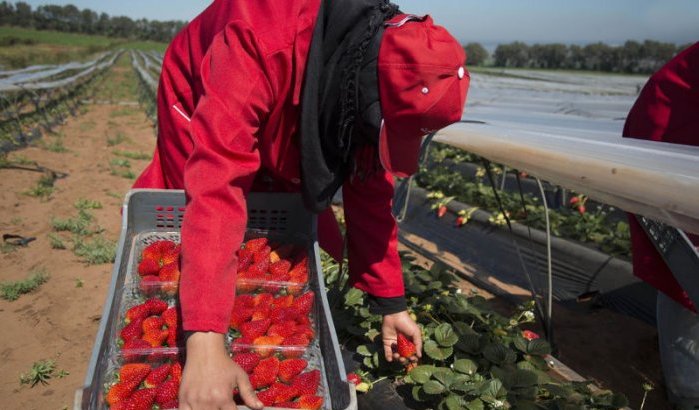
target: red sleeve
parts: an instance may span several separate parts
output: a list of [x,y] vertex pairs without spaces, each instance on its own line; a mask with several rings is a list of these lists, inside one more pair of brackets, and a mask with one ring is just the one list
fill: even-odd
[[372,295],[385,298],[403,296],[404,288],[401,263],[398,253],[397,224],[391,212],[394,189],[393,177],[383,169],[362,181],[358,178],[352,178],[343,185],[343,201],[347,228],[348,256],[350,275],[350,284]]
[[185,164],[184,177],[188,204],[182,228],[182,258],[180,292],[184,330],[226,333],[233,304],[237,262],[236,251],[242,242],[247,221],[246,198],[260,164],[256,135],[270,107],[273,96],[264,67],[263,55],[250,27],[242,22],[231,23],[216,37],[203,61],[201,69],[204,92],[193,113],[191,124],[193,151]]

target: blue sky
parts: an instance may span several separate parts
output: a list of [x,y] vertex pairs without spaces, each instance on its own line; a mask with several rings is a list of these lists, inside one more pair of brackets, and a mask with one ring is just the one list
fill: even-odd
[[[548,43],[555,42],[583,44],[600,41],[610,44],[619,44],[628,39],[640,40],[651,39],[682,44],[699,41],[699,1],[694,0],[472,0],[393,0],[406,12],[417,14],[431,14],[437,23],[446,27],[462,42],[476,41],[488,46],[518,40],[530,43]],[[43,4],[73,4],[81,8],[88,8],[113,15],[125,15],[134,18],[189,20],[210,4],[209,0],[81,0],[64,1],[25,0],[34,7]],[[256,1],[252,0],[227,0],[232,1]]]

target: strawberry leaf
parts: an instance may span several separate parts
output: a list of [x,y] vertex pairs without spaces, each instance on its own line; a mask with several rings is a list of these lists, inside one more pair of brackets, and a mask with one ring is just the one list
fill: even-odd
[[411,370],[409,374],[413,381],[420,384],[423,384],[430,380],[431,376],[435,369],[435,366],[429,365],[420,365]]
[[463,374],[472,375],[476,373],[478,367],[476,363],[469,359],[459,359],[454,362],[453,365],[454,370],[458,372]]
[[431,380],[422,385],[422,389],[423,388],[425,393],[432,395],[440,394],[446,391],[446,387],[442,384],[439,382],[435,380]]
[[454,331],[451,325],[447,323],[443,323],[435,329],[435,339],[440,346],[445,347],[450,347],[454,345],[459,341],[459,337],[457,335]]
[[424,344],[423,348],[426,354],[431,358],[435,360],[441,361],[445,360],[453,354],[453,347],[440,347],[434,340],[429,340]]

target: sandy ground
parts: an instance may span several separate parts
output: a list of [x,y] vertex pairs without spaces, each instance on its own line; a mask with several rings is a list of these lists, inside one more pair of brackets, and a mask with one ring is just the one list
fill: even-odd
[[[33,270],[44,269],[51,277],[36,291],[11,302],[0,299],[0,409],[55,409],[72,408],[75,389],[82,385],[106,295],[112,268],[110,264],[88,266],[74,255],[68,242],[68,250],[52,249],[48,236],[52,231],[50,223],[52,217],[66,218],[75,216],[77,212],[73,205],[80,198],[99,201],[103,209],[92,210],[98,225],[105,229],[103,236],[115,242],[118,238],[121,222],[119,214],[122,198],[134,181],[110,173],[110,161],[120,158],[113,154],[114,150],[151,153],[155,143],[153,126],[138,105],[122,105],[136,102],[135,81],[128,61],[124,56],[100,85],[94,100],[114,102],[83,105],[83,113],[55,129],[56,135],[42,138],[47,142],[62,140],[67,152],[54,152],[38,147],[23,148],[11,154],[10,159],[21,157],[53,170],[68,173],[68,177],[56,181],[55,190],[48,201],[22,194],[37,184],[41,173],[0,168],[0,232],[36,237],[27,247],[0,254],[0,281],[22,280]],[[20,386],[20,375],[29,372],[34,362],[46,359],[54,359],[58,369],[68,371],[67,377],[51,379],[48,385]],[[129,160],[131,169],[137,175],[147,164],[147,160]]]
[[[50,247],[51,217],[67,218],[77,214],[73,203],[81,198],[99,201],[104,208],[92,211],[106,238],[117,241],[120,226],[119,207],[133,180],[110,173],[110,161],[118,159],[113,150],[151,153],[155,142],[153,126],[141,109],[133,104],[136,99],[136,81],[126,57],[122,57],[118,64],[101,84],[93,100],[101,103],[86,105],[84,112],[56,129],[56,136],[45,136],[46,143],[61,139],[68,152],[52,152],[40,146],[17,150],[9,157],[37,161],[39,165],[70,174],[57,182],[55,191],[47,202],[22,193],[36,185],[41,173],[0,168],[0,232],[37,237],[28,247],[0,253],[0,281],[22,280],[33,270],[44,269],[51,278],[36,291],[11,302],[0,300],[0,409],[72,409],[74,391],[82,385],[100,319],[112,268],[109,264],[88,266],[69,250],[57,250]],[[649,397],[646,409],[665,409],[670,407],[664,401],[655,329],[633,319],[604,310],[570,310],[556,306],[555,313],[558,358],[583,376],[598,381],[602,386],[626,393],[632,401],[632,407],[637,409],[642,396],[641,383],[647,379],[658,387]],[[65,377],[51,379],[48,385],[29,386],[20,384],[20,375],[29,371],[33,363],[44,359],[55,359],[58,369],[69,372]],[[146,166],[148,160],[129,160],[130,169],[136,175]],[[494,302],[504,310],[508,305],[495,297]],[[464,290],[474,286],[464,282]]]

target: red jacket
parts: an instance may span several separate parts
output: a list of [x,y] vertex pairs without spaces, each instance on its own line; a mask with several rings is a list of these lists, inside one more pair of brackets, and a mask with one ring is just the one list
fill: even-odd
[[[628,115],[624,128],[623,136],[689,145],[699,145],[699,43],[696,43],[675,57],[650,78]],[[635,274],[689,309],[696,310],[686,293],[676,280],[660,255],[635,218],[630,216],[630,223],[633,252],[633,268]],[[694,244],[699,244],[699,236],[688,235]]]
[[[237,264],[236,251],[242,243],[246,225],[246,196],[253,188],[298,191],[300,174],[298,138],[301,84],[320,0],[266,0],[244,1],[217,0],[176,36],[165,54],[158,93],[158,141],[153,161],[133,185],[137,188],[186,189],[188,204],[182,230],[182,254],[180,296],[185,330],[226,332],[233,304]],[[383,170],[364,181],[349,180],[342,186],[347,232],[350,278],[354,286],[378,297],[398,297],[404,294],[401,265],[397,250],[397,225],[391,213],[393,178]],[[336,257],[341,249],[337,224],[329,211],[320,216],[319,233],[321,244]],[[265,182],[261,175],[272,178],[273,183]]]

